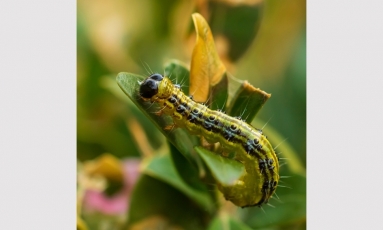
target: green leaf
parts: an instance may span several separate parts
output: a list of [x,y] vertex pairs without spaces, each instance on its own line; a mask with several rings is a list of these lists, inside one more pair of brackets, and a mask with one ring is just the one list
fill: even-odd
[[227,113],[234,117],[239,117],[243,118],[246,122],[250,123],[254,118],[258,112],[263,106],[268,99],[269,99],[271,95],[263,91],[250,85],[246,80],[237,91],[228,109]]
[[[172,161],[174,165],[176,170],[185,183],[189,184],[189,185],[198,190],[207,193],[211,195],[213,200],[217,200],[216,193],[214,191],[207,187],[207,184],[211,184],[215,182],[208,170],[205,174],[205,169],[201,175],[201,171],[198,171],[198,169],[188,162],[184,155],[179,152],[170,142],[169,144]],[[201,166],[203,161],[199,157],[198,160],[201,160]]]
[[204,161],[212,173],[214,178],[219,182],[224,185],[233,185],[236,180],[243,174],[245,173],[244,165],[237,161],[232,159],[225,158],[217,154],[203,148],[204,147],[196,146],[195,149]]
[[211,96],[210,94],[211,100],[208,101],[207,104],[211,104],[210,108],[213,110],[222,109],[220,110],[225,110],[227,99],[228,101],[228,80],[226,71],[220,80],[216,85],[212,86],[211,91]]
[[169,155],[164,155],[162,156],[157,156],[151,159],[151,161],[144,167],[143,172],[166,183],[167,183],[181,191],[190,198],[200,205],[200,207],[206,210],[212,214],[214,207],[213,201],[206,187],[200,187],[197,189],[191,186],[185,182],[176,170],[175,166],[173,164],[172,160]]
[[143,174],[138,181],[133,191],[131,198],[130,210],[128,214],[128,222],[126,228],[122,229],[129,229],[134,225],[147,219],[154,216],[161,217],[166,221],[168,225],[175,226],[181,226],[185,229],[205,229],[207,224],[212,217],[206,210],[200,208],[184,194],[170,185],[147,175]]
[[138,100],[139,99],[138,90],[140,86],[139,82],[143,81],[145,78],[142,76],[135,74],[122,72],[118,74],[116,79],[119,86],[127,96],[131,98],[131,99],[136,105],[136,100]]
[[201,182],[201,181],[198,169],[191,164],[190,163],[184,156],[184,155],[179,152],[177,148],[173,147],[175,146],[169,142],[167,142],[170,149],[170,154],[174,165],[176,170],[183,180],[190,185],[194,186],[193,185],[197,186],[202,183]]
[[165,64],[165,76],[168,76],[172,81],[173,82],[177,84],[180,84],[181,86],[182,91],[187,95],[189,95],[189,83],[190,73],[186,65],[186,64],[183,63],[177,60],[172,60]]

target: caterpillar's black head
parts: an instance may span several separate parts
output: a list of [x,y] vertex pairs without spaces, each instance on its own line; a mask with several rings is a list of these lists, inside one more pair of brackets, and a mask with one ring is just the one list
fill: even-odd
[[140,95],[145,98],[150,98],[157,94],[158,92],[159,83],[162,81],[163,77],[161,74],[156,73],[151,75],[141,83],[140,88]]

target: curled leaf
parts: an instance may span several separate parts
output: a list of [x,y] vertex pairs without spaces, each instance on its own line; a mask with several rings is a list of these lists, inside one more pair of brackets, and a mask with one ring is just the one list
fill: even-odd
[[228,109],[228,114],[235,117],[241,116],[246,122],[250,123],[265,103],[271,96],[271,95],[263,91],[258,88],[256,88],[246,81],[244,81],[240,88],[237,91]]
[[193,50],[191,63],[190,76],[190,91],[193,95],[195,100],[199,102],[205,102],[209,98],[210,90],[210,86],[214,86],[220,83],[225,74],[226,69],[219,57],[214,43],[214,39],[209,26],[205,19],[199,13],[194,13],[192,16],[195,27],[196,33],[196,44]]

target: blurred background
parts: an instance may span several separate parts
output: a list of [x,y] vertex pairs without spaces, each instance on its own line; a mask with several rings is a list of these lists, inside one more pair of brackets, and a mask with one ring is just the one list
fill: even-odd
[[[115,78],[119,72],[129,72],[147,76],[147,65],[152,71],[163,73],[163,64],[171,59],[177,59],[189,65],[192,51],[195,43],[195,35],[191,14],[197,12],[204,16],[211,28],[218,52],[229,73],[237,78],[248,81],[253,85],[271,94],[271,97],[256,117],[277,131],[281,137],[289,143],[296,153],[301,164],[306,167],[306,0],[291,0],[287,1],[275,0],[245,0],[241,1],[229,0],[198,0],[194,1],[184,0],[77,0],[77,144],[78,176],[78,228],[101,229],[115,229],[127,219],[125,214],[129,208],[129,196],[132,186],[124,192],[125,196],[117,197],[113,202],[93,194],[93,198],[87,198],[89,189],[104,191],[105,179],[93,176],[105,172],[108,182],[127,180],[127,184],[133,185],[139,174],[138,163],[145,157],[150,156],[163,147],[165,139],[142,113],[140,113],[118,87]],[[116,182],[114,187],[109,185],[110,193],[114,194],[122,189],[122,185]],[[302,229],[306,226],[301,221],[297,228]],[[252,226],[251,221],[244,221],[247,225]],[[126,175],[130,169],[129,179]],[[302,190],[305,194],[305,183]]]

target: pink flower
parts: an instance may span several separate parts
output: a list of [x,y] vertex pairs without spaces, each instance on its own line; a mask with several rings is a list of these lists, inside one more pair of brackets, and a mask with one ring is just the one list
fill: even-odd
[[90,212],[94,211],[109,215],[119,215],[127,213],[129,210],[131,193],[138,178],[140,174],[139,169],[140,159],[136,158],[129,158],[122,161],[123,179],[124,184],[122,189],[118,192],[112,196],[108,196],[101,191],[94,189],[88,189],[85,191],[83,203],[85,210]]

